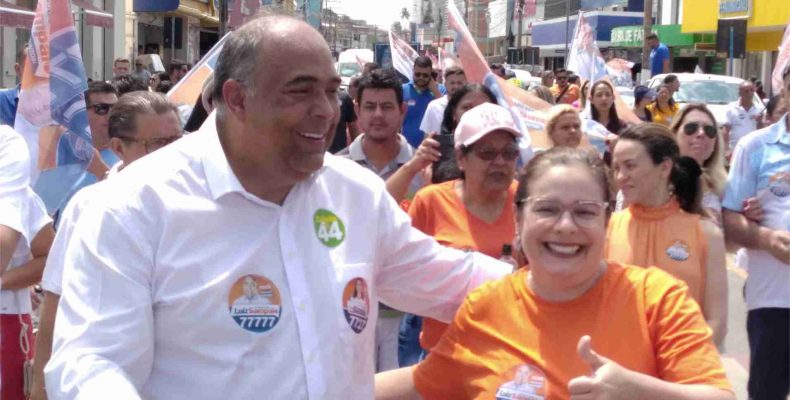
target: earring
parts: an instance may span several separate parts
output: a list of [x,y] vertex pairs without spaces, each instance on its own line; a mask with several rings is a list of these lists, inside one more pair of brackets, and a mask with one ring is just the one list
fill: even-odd
[[667,187],[668,192],[670,196],[674,196],[674,192],[675,188],[674,184],[670,182]]

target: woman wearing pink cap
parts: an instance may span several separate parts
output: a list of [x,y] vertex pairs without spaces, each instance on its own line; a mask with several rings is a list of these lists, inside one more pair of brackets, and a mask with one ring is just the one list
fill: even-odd
[[[513,199],[517,186],[515,181],[516,161],[519,155],[517,140],[521,134],[508,110],[496,104],[485,103],[475,107],[463,114],[454,132],[455,156],[462,175],[460,179],[427,186],[417,193],[409,209],[415,227],[427,234],[434,236],[439,243],[462,250],[477,251],[496,258],[501,257],[504,245],[511,246],[515,235],[515,225]],[[446,328],[446,324],[425,318],[419,343],[425,351],[429,351],[440,339]]]

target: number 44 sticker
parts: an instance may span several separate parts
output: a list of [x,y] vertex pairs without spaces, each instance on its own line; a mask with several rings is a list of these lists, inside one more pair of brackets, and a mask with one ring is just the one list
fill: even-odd
[[329,210],[323,209],[318,209],[315,213],[313,218],[314,226],[317,237],[325,246],[333,248],[336,247],[342,243],[345,237],[345,227],[341,219]]

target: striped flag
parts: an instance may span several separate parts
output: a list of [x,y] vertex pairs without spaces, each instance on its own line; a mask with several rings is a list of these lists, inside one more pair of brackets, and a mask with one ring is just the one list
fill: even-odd
[[17,114],[14,129],[26,139],[31,156],[31,184],[36,192],[44,201],[50,213],[62,207],[68,195],[82,179],[94,153],[84,98],[87,82],[79,45],[68,0],[39,0],[36,8],[22,81]]
[[788,24],[785,29],[783,39],[779,48],[779,53],[777,57],[775,66],[772,75],[772,91],[774,95],[778,95],[780,93],[782,86],[782,72],[790,63],[790,24]]
[[399,37],[393,32],[390,29],[389,34],[389,39],[392,64],[394,69],[411,80],[413,76],[413,69],[414,61],[418,56],[417,51],[412,48],[411,45]]
[[216,43],[212,48],[167,94],[168,100],[178,106],[186,105],[192,107],[202,92],[204,82],[213,72],[217,63],[218,57],[225,42],[229,36],[227,33],[223,38]]

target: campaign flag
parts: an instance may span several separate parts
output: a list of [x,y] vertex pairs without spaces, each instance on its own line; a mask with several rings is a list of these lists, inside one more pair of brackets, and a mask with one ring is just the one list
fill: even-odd
[[207,54],[166,94],[169,101],[179,106],[186,105],[193,106],[202,92],[204,81],[214,72],[220,52],[225,42],[229,36],[227,33],[221,40],[217,42]]
[[772,91],[775,96],[780,93],[782,86],[782,73],[787,66],[790,65],[790,24],[788,24],[785,29],[784,35],[782,40],[774,69],[772,75]]
[[392,64],[394,69],[405,76],[409,79],[412,79],[413,75],[413,70],[414,60],[419,56],[416,50],[408,43],[399,37],[391,30],[389,30],[389,39]]
[[522,154],[522,160],[526,161],[531,157],[532,147],[548,147],[548,142],[543,132],[545,119],[545,113],[551,106],[541,99],[507,83],[491,72],[486,61],[475,42],[454,2],[447,2],[447,18],[449,28],[455,32],[455,38],[454,47],[463,67],[468,81],[472,83],[481,83],[490,89],[496,96],[499,104],[509,109],[519,129],[523,133],[522,140],[519,144]]
[[607,75],[606,63],[601,55],[595,39],[595,32],[584,17],[584,13],[580,11],[569,53],[567,69],[572,71],[582,79],[594,82],[599,80]]
[[366,61],[362,59],[357,55],[355,55],[356,59],[356,61],[361,70],[363,70],[366,63]]
[[31,162],[31,184],[51,213],[63,206],[69,194],[81,181],[94,154],[84,98],[87,82],[84,66],[68,0],[39,0],[36,9],[24,68],[14,129],[24,137],[28,145]]

